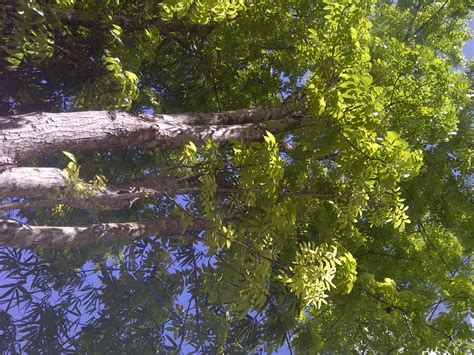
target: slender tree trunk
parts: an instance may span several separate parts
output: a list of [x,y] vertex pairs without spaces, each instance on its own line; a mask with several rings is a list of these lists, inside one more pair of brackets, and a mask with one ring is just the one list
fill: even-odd
[[130,208],[136,201],[142,198],[167,194],[171,195],[192,193],[200,190],[200,184],[197,177],[148,177],[132,181],[99,188],[85,182],[82,183],[82,187],[85,192],[81,193],[69,183],[67,174],[62,170],[55,168],[24,168],[13,168],[0,174],[0,198],[5,197],[39,198],[39,200],[32,200],[0,204],[0,210],[5,210],[31,208],[50,207],[60,203],[77,208],[93,210],[121,210]]
[[178,219],[171,218],[147,222],[113,223],[94,224],[85,226],[30,226],[11,219],[4,219],[0,218],[0,245],[11,247],[33,249],[63,249],[69,247],[89,247],[107,243],[129,243],[135,240],[142,239],[153,236],[163,237],[191,242],[193,241],[194,237],[184,235],[185,232],[194,232],[207,229],[204,221],[196,220],[186,226]]
[[298,118],[291,118],[291,112],[281,108],[271,110],[255,109],[203,114],[152,115],[136,115],[125,112],[92,111],[63,113],[46,113],[42,112],[10,117],[0,117],[0,158],[20,160],[31,158],[64,150],[69,151],[78,151],[102,149],[124,146],[134,146],[176,148],[191,142],[200,143],[209,138],[221,143],[226,142],[231,139],[254,140],[260,139],[266,130],[276,133],[288,131],[301,125]]

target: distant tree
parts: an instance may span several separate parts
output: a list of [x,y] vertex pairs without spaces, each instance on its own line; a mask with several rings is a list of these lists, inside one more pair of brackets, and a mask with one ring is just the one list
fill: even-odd
[[277,0],[161,0],[120,1],[116,0],[4,0],[0,14],[0,245],[0,271],[5,280],[0,286],[0,351],[34,353],[187,353],[241,353],[277,350],[283,345],[299,353],[416,353],[430,349],[462,353],[468,351],[473,334],[467,321],[474,297],[472,281],[473,215],[472,126],[469,71],[460,50],[469,35],[466,27],[471,1]]

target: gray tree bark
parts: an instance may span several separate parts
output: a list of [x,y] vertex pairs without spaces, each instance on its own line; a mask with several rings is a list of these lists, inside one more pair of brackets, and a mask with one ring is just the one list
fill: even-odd
[[87,190],[87,194],[79,194],[75,187],[68,183],[68,175],[63,171],[56,168],[35,168],[24,167],[20,168],[13,168],[0,174],[0,198],[5,197],[38,198],[40,199],[0,204],[0,210],[49,207],[59,204],[64,204],[72,207],[91,210],[121,210],[130,208],[136,201],[143,198],[167,194],[171,195],[192,193],[200,190],[200,184],[197,177],[156,177],[152,176],[115,185],[110,185],[100,189],[84,182],[83,187]]
[[135,240],[155,236],[163,237],[180,240],[188,242],[192,242],[194,238],[183,234],[186,232],[194,232],[203,230],[207,227],[205,221],[195,220],[189,225],[185,225],[178,219],[171,218],[146,222],[120,223],[111,223],[95,224],[84,226],[34,226],[23,224],[15,220],[0,218],[0,245],[21,248],[37,250],[38,249],[62,249],[70,247],[90,247],[102,244],[129,243]]
[[150,115],[136,115],[125,112],[92,111],[60,113],[49,113],[41,112],[9,117],[0,117],[0,161],[8,159],[22,160],[62,151],[83,151],[128,146],[175,148],[180,147],[192,141],[198,144],[209,138],[221,143],[234,139],[251,141],[260,139],[266,130],[275,133],[288,131],[300,125],[301,120],[290,116],[295,113],[280,107],[271,110],[255,109],[202,114]]

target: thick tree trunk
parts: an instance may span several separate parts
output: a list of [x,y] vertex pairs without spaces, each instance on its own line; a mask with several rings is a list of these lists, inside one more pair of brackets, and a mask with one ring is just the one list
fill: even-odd
[[84,182],[83,186],[88,192],[81,195],[68,182],[68,175],[60,169],[52,168],[14,168],[0,174],[0,197],[18,197],[37,198],[41,200],[34,200],[0,204],[0,210],[7,210],[25,208],[49,207],[60,203],[77,208],[93,210],[120,210],[130,208],[137,200],[149,196],[185,194],[199,191],[201,185],[196,177],[148,177],[115,185],[109,185],[102,189],[95,187]]
[[182,146],[191,141],[199,143],[208,138],[223,143],[232,139],[259,140],[266,130],[276,133],[287,131],[299,126],[300,120],[296,118],[290,118],[291,113],[281,107],[271,110],[255,109],[203,114],[149,115],[135,115],[125,112],[92,111],[63,113],[46,113],[42,112],[10,117],[0,117],[0,158],[4,159],[8,157],[17,160],[32,158],[61,151],[77,151],[101,149],[123,146],[136,146],[173,148]]
[[0,218],[0,245],[11,247],[30,249],[63,249],[69,247],[90,247],[105,243],[129,243],[135,240],[142,239],[153,236],[158,236],[190,242],[193,241],[193,237],[184,235],[185,232],[198,232],[206,229],[206,223],[203,221],[195,220],[190,226],[184,226],[180,220],[171,218],[146,222],[122,223],[108,223],[74,227],[68,226],[31,226],[9,219],[4,219]]

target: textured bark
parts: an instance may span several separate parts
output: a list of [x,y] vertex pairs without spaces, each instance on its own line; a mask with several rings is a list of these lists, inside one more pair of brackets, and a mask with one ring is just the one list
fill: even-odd
[[[288,131],[301,125],[298,118],[289,118],[289,113],[280,108],[273,110],[244,110],[205,114],[149,115],[135,115],[125,112],[92,111],[63,113],[47,113],[41,112],[9,117],[0,117],[3,122],[0,126],[0,157],[7,157],[18,160],[32,158],[64,150],[75,151],[102,149],[123,146],[135,146],[173,148],[182,146],[191,141],[199,143],[209,138],[221,143],[226,142],[231,139],[256,140],[260,139],[266,130],[276,133]],[[235,122],[246,122],[248,120],[261,123],[224,124]],[[208,124],[208,122],[219,122],[219,124]]]
[[281,120],[292,116],[294,117],[298,116],[299,109],[301,109],[302,104],[298,95],[297,97],[289,100],[282,105],[267,109],[242,109],[238,110],[213,113],[190,113],[166,115],[162,115],[164,119],[175,122],[192,125],[234,125],[254,123],[260,123],[268,121]]
[[48,198],[59,195],[59,193],[66,188],[68,177],[66,173],[59,169],[53,168],[38,168],[23,167],[19,168],[12,168],[0,174],[0,198],[13,196],[18,197],[48,197]]
[[0,173],[8,170],[16,166],[16,164],[15,160],[9,157],[0,155]]
[[21,208],[29,208],[50,207],[60,203],[68,205],[72,207],[93,210],[120,210],[129,208],[138,200],[147,196],[154,196],[166,194],[174,195],[194,192],[199,190],[199,182],[196,177],[148,177],[129,182],[108,186],[100,190],[89,184],[84,184],[91,193],[80,196],[68,182],[67,174],[57,168],[28,168],[14,168],[0,174],[0,197],[15,197],[40,198],[40,200],[7,203],[0,205],[0,210],[7,210]]
[[11,247],[30,249],[61,249],[69,247],[90,247],[106,243],[129,243],[135,240],[147,238],[153,236],[160,236],[168,238],[181,240],[189,242],[193,240],[192,236],[182,235],[186,232],[196,232],[204,230],[206,226],[205,222],[197,220],[188,226],[184,226],[179,219],[170,219],[155,220],[151,222],[117,223],[108,223],[74,227],[68,226],[31,226],[9,219],[0,219],[0,245]]

